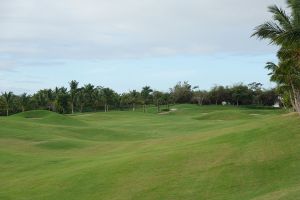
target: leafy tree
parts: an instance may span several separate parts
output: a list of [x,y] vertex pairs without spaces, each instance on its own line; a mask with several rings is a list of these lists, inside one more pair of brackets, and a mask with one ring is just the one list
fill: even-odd
[[29,104],[30,100],[31,97],[25,93],[23,93],[20,97],[19,99],[22,110],[22,112],[24,112],[26,108]]
[[122,108],[124,107],[129,108],[129,106],[131,103],[131,97],[129,93],[123,93],[120,98],[120,104]]
[[192,90],[192,86],[187,82],[182,82],[184,83],[179,82],[171,89],[171,93],[173,97],[175,102],[178,103],[190,103],[192,99],[193,94]]
[[33,96],[37,105],[39,109],[43,109],[47,107],[49,100],[48,101],[48,96],[46,90],[40,90]]
[[253,35],[261,39],[267,39],[272,43],[277,45],[281,48],[278,53],[279,63],[277,66],[273,63],[268,63],[267,68],[272,71],[273,75],[273,80],[278,83],[280,88],[283,86],[290,89],[290,96],[291,102],[295,110],[300,113],[300,83],[299,79],[300,63],[300,58],[299,54],[300,50],[300,0],[286,0],[287,4],[290,9],[290,14],[287,14],[287,12],[275,5],[269,7],[269,12],[273,13],[273,21],[269,21],[255,28],[255,31]]
[[55,101],[57,110],[61,113],[66,113],[67,107],[68,109],[69,101],[69,95],[67,91],[67,88],[63,87],[59,88],[57,88],[56,91],[56,99]]
[[[198,90],[193,92],[193,96],[192,101],[197,103],[199,106],[202,105],[203,105],[203,103],[208,97],[208,92],[204,90]],[[195,88],[195,89],[199,89],[197,88],[199,87]]]
[[112,89],[108,88],[103,88],[101,91],[101,92],[105,106],[105,112],[108,112],[109,108],[109,105],[117,104],[116,103],[118,99],[118,96]]
[[153,93],[153,91],[150,86],[146,86],[144,87],[143,87],[141,92],[141,96],[143,103],[143,109],[145,113],[146,111],[146,105],[149,105],[153,100],[152,91]]
[[132,110],[135,111],[136,109],[136,104],[142,103],[141,102],[140,96],[141,97],[140,93],[135,90],[131,91],[130,90],[129,95],[130,102],[132,105]]
[[154,102],[157,107],[157,111],[160,112],[160,107],[163,102],[163,96],[164,94],[162,92],[158,91],[154,91],[153,94],[153,100]]
[[215,103],[216,105],[220,104],[224,101],[229,101],[230,98],[228,92],[229,92],[228,88],[226,88],[223,86],[214,86],[210,91],[208,94],[210,97],[210,99],[211,103]]
[[85,105],[88,106],[92,107],[93,106],[94,96],[95,86],[91,84],[86,84],[83,89],[84,91]]
[[163,93],[161,98],[164,105],[165,104],[167,108],[168,111],[170,109],[170,105],[172,98],[171,94],[167,92],[166,92],[164,93]]
[[142,88],[141,95],[142,98],[145,103],[146,104],[150,104],[152,99],[152,95],[151,95],[153,91],[150,86],[146,86]]
[[232,97],[235,102],[235,103],[238,107],[241,103],[245,105],[250,104],[251,104],[252,101],[250,93],[247,86],[246,86],[242,84],[238,84],[234,86],[233,86],[231,90],[232,90]]
[[70,89],[70,93],[71,107],[71,111],[73,115],[74,113],[74,106],[76,98],[76,94],[77,96],[79,82],[75,81],[77,80],[71,80],[73,81],[69,82]]
[[[99,86],[95,88],[93,93],[94,103],[94,107],[96,112],[97,110],[97,108],[101,107],[104,103],[103,104],[104,100],[103,98],[102,91],[103,87]],[[105,110],[106,112],[106,108],[105,106]]]
[[277,83],[279,88],[285,88],[289,93],[291,104],[293,106],[294,110],[300,112],[300,99],[299,92],[297,88],[298,83],[299,85],[300,79],[300,71],[298,71],[295,67],[291,67],[294,66],[290,64],[290,61],[286,60],[282,60],[277,66],[275,63],[269,62],[267,63],[266,68],[270,71],[269,75],[271,76],[271,81],[273,81]]
[[11,92],[6,92],[2,93],[2,95],[3,96],[6,109],[6,116],[9,116],[9,110],[11,106],[13,99],[13,93]]
[[261,101],[262,89],[263,84],[255,82],[251,82],[253,83],[248,84],[248,87],[250,91],[252,91],[253,100],[253,104],[258,104],[256,105],[263,104]]
[[80,111],[82,114],[85,104],[86,100],[85,102],[85,93],[84,88],[80,88],[80,90],[79,88],[76,96],[76,101],[77,103],[80,107]]
[[262,91],[260,95],[260,99],[261,105],[266,106],[273,106],[277,101],[278,103],[280,99],[277,93],[276,89],[269,89],[271,90],[266,90]]

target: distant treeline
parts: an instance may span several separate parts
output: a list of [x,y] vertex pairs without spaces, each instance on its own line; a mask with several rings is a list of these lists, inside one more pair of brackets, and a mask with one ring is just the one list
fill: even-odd
[[79,88],[79,83],[73,80],[69,84],[69,88],[62,87],[53,89],[44,89],[39,91],[32,95],[28,95],[25,93],[21,95],[16,95],[11,92],[3,92],[0,98],[0,115],[7,115],[30,110],[48,110],[60,113],[88,112],[93,111],[102,111],[107,112],[111,110],[127,110],[129,109],[134,111],[139,107],[146,113],[148,106],[156,106],[159,113],[162,110],[168,110],[170,104],[176,104],[191,103],[201,105],[237,105],[245,105],[271,106],[278,102],[279,98],[275,89],[263,89],[261,83],[252,83],[248,85],[238,84],[231,86],[216,86],[208,91],[199,89],[199,87],[193,87],[187,82],[180,82],[167,92],[156,91],[147,86],[143,87],[141,91],[133,90],[126,93],[120,94],[109,88],[87,84]]

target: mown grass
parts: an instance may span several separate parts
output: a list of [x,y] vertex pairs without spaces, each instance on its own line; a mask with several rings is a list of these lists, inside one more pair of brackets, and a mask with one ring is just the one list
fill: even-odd
[[289,200],[299,199],[300,193],[300,120],[298,116],[279,110],[210,106],[180,105],[175,107],[176,111],[162,115],[156,114],[154,109],[149,109],[148,113],[136,112],[124,112],[93,113],[73,115],[61,115],[44,111],[38,111],[28,112],[9,117],[0,117],[0,199],[11,200],[70,199],[74,200],[123,199],[172,199],[204,199],[217,200],[221,199],[246,200]]

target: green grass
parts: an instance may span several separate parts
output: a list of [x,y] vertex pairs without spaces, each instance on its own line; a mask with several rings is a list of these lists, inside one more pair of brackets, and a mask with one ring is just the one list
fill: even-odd
[[84,200],[97,200],[102,199],[115,200],[119,199],[154,200],[198,199],[221,200],[291,200],[300,199],[300,119],[297,115],[284,113],[280,110],[210,106],[178,105],[175,112],[160,114],[156,114],[154,108],[147,113],[126,111],[120,112],[78,114],[74,115],[61,115],[45,111],[31,111],[8,117],[0,117],[0,199],[7,200]]

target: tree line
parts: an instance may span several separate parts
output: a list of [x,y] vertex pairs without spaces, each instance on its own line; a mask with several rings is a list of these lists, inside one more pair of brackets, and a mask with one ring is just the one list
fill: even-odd
[[[232,86],[216,86],[209,90],[202,90],[197,86],[194,87],[187,82],[179,82],[167,92],[157,91],[148,86],[143,87],[140,91],[134,90],[125,93],[119,94],[110,88],[87,84],[81,87],[76,80],[69,82],[69,87],[57,87],[53,89],[42,89],[32,95],[25,94],[16,95],[11,92],[4,92],[0,97],[0,115],[7,115],[32,110],[47,110],[65,114],[69,113],[99,111],[108,112],[111,110],[130,110],[134,111],[138,108],[146,112],[150,106],[155,106],[158,112],[169,110],[169,105],[174,104],[192,103],[200,105],[237,105],[249,105],[272,106],[278,99],[277,91],[274,89],[263,89],[261,83],[252,83],[248,85],[240,84],[236,84]],[[288,106],[283,100],[283,105]]]
[[279,92],[282,98],[289,102],[292,106],[294,110],[300,114],[300,0],[287,0],[286,2],[289,9],[287,12],[283,9],[275,5],[269,7],[269,11],[273,16],[273,20],[266,22],[255,28],[254,36],[256,36],[260,39],[265,39],[269,40],[271,44],[277,45],[279,48],[277,55],[278,59],[278,63],[268,62],[265,67],[270,71],[271,80],[277,83]]

